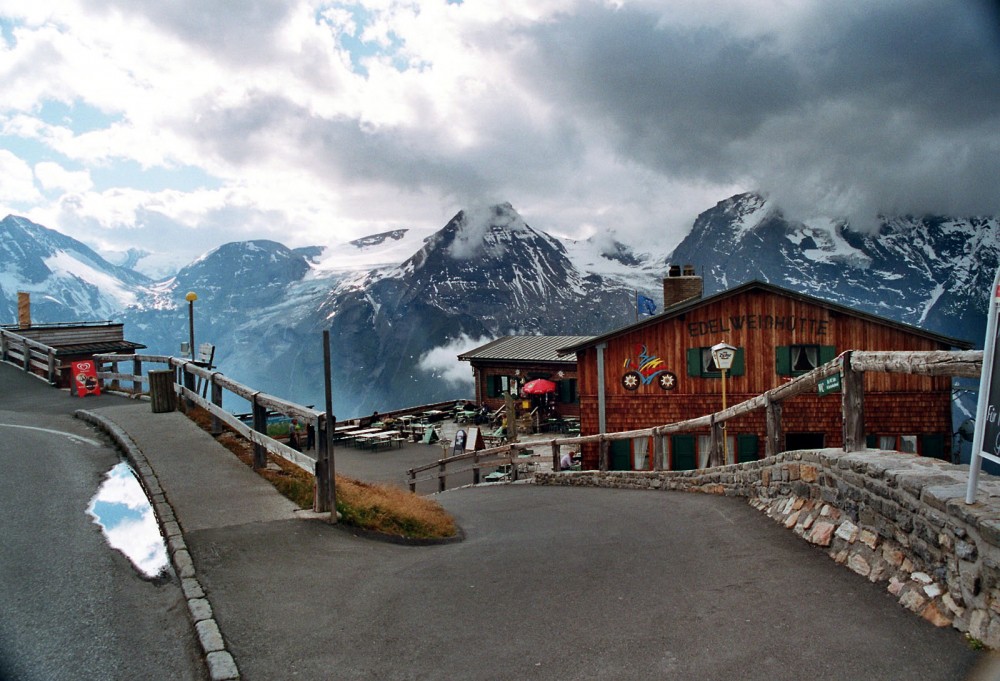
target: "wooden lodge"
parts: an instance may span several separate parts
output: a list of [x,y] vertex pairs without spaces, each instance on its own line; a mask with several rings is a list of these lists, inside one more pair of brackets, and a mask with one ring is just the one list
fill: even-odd
[[[562,418],[579,417],[579,398],[577,388],[576,359],[574,355],[559,354],[558,349],[586,341],[590,336],[506,336],[459,355],[458,360],[470,362],[473,370],[476,402],[494,411],[504,406],[504,392],[508,389],[517,397],[519,411],[530,410],[536,407]],[[556,391],[548,396],[519,396],[519,388],[529,381],[539,378],[550,380],[556,384]]]
[[[755,280],[703,299],[701,278],[673,266],[664,281],[664,312],[609,333],[562,345],[560,351],[575,356],[582,435],[635,430],[705,416],[723,408],[723,379],[709,349],[722,341],[736,347],[734,362],[724,381],[728,407],[778,386],[850,350],[911,351],[969,349],[970,344]],[[951,378],[896,374],[865,374],[865,427],[868,446],[951,459]],[[794,397],[783,405],[783,450],[843,446],[841,394],[811,394]],[[660,461],[653,462],[651,437],[612,441],[608,464],[612,470],[691,469],[707,465],[711,438],[709,430],[666,436]],[[726,422],[727,464],[763,458],[767,428],[763,409]],[[597,444],[583,447],[583,468],[597,469],[600,455]]]

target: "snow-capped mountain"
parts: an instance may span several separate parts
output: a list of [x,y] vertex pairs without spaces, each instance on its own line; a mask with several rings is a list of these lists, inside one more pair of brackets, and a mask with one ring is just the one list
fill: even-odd
[[743,194],[729,198],[697,217],[691,232],[669,257],[673,263],[693,264],[704,279],[708,294],[755,278],[981,345],[985,330],[987,298],[1000,257],[1000,226],[996,217],[959,219],[929,216],[883,218],[876,232],[856,231],[842,221],[825,219],[803,223],[786,220],[779,209],[757,194]]
[[[884,220],[877,233],[858,232],[839,221],[790,222],[761,195],[745,194],[728,198],[699,216],[685,240],[670,254],[639,252],[609,237],[582,242],[559,240],[527,224],[509,204],[459,212],[442,229],[426,238],[414,230],[399,229],[327,248],[290,249],[271,240],[224,244],[159,283],[105,262],[80,243],[17,217],[5,220],[1,284],[6,318],[16,321],[15,291],[31,289],[38,322],[111,317],[125,322],[127,338],[147,345],[152,354],[176,354],[188,335],[187,290],[199,295],[194,307],[196,344],[207,340],[217,345],[216,364],[228,376],[261,390],[307,404],[322,404],[322,330],[331,330],[335,410],[341,417],[471,395],[471,371],[455,359],[462,352],[504,334],[586,335],[602,333],[635,321],[635,290],[659,300],[666,264],[694,264],[705,279],[706,294],[756,278],[979,344],[983,337],[987,294],[1000,252],[997,219],[895,218]],[[53,298],[51,307],[39,307],[40,298]]]
[[127,306],[135,303],[152,280],[128,268],[114,265],[80,242],[21,217],[9,216],[0,221],[0,317],[7,323],[17,322],[17,292],[24,291],[31,293],[32,317],[39,321],[78,321],[111,319]]

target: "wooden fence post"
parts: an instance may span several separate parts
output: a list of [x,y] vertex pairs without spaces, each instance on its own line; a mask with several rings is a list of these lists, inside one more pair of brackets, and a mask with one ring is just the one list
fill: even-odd
[[407,472],[409,484],[409,488],[411,493],[415,493],[416,489],[416,483],[414,469],[410,468]]
[[560,471],[560,445],[553,441],[551,445],[552,459],[552,471]]
[[444,492],[446,488],[446,464],[442,459],[438,465],[438,492]]
[[664,436],[659,434],[654,433],[652,437],[653,443],[653,450],[652,454],[653,458],[653,469],[657,471],[664,470],[663,460],[664,458]]
[[142,393],[142,383],[141,379],[142,373],[142,364],[141,360],[137,358],[133,358],[133,366],[132,375],[137,378],[133,382],[133,394],[138,395]]
[[602,433],[599,443],[599,470],[603,472],[608,470],[609,466],[609,451],[610,443]]
[[864,401],[863,372],[854,370],[851,364],[852,352],[846,352],[843,361],[842,400],[844,442],[844,452],[855,452],[864,450],[866,445],[864,418]]
[[[216,374],[213,373],[210,380],[211,384],[211,401],[214,406],[222,408],[223,392],[222,386],[217,384],[215,378]],[[222,433],[222,422],[220,418],[213,413],[212,422],[212,435],[217,436]]]
[[[258,393],[254,393],[252,401],[252,408],[253,428],[257,433],[267,434],[267,408],[259,404],[257,397]],[[258,469],[266,468],[267,463],[266,450],[263,445],[255,442],[253,456],[253,468]]]
[[780,402],[772,400],[769,394],[765,394],[765,408],[767,433],[765,445],[765,457],[775,456],[782,450],[781,446],[782,436],[782,407]]
[[48,354],[48,380],[50,384],[55,385],[57,384],[56,373],[56,357],[55,350],[50,350]]
[[723,459],[723,439],[725,436],[723,429],[723,422],[716,421],[716,415],[712,414],[710,418],[710,427],[711,429],[709,467],[714,467],[723,465],[726,463]]
[[479,465],[479,454],[476,450],[473,455],[473,483],[477,485],[480,484],[481,471]]

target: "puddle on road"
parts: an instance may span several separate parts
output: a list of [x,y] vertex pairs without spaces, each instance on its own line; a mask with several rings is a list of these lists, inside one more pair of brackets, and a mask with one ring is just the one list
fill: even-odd
[[143,488],[127,463],[121,462],[111,469],[87,508],[87,512],[101,528],[109,545],[125,554],[144,577],[153,579],[163,574],[169,565],[167,550],[153,510]]

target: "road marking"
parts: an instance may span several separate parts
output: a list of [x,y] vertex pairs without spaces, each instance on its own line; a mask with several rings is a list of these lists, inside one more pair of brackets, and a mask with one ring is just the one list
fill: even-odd
[[42,432],[64,436],[74,442],[80,443],[84,443],[99,447],[103,446],[102,443],[92,439],[61,431],[52,429],[20,425],[0,423],[0,428],[4,427],[11,428],[17,428]]

